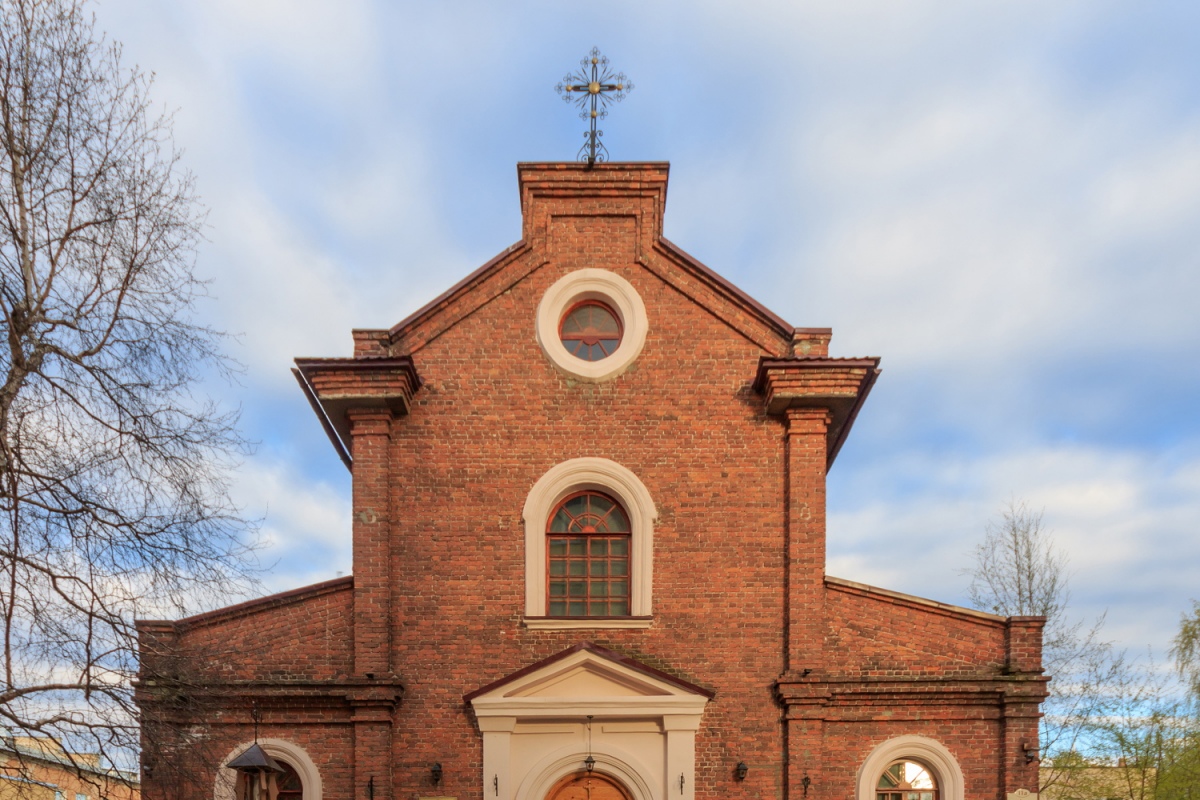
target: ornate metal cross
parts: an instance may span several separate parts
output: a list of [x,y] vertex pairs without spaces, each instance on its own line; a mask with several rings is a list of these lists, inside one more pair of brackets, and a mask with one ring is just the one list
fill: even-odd
[[565,102],[575,104],[581,109],[579,117],[590,122],[590,130],[584,134],[586,140],[578,154],[579,161],[586,160],[589,165],[608,160],[608,151],[600,139],[604,132],[597,129],[597,121],[607,117],[607,107],[610,103],[619,102],[634,88],[623,73],[613,74],[609,69],[609,61],[594,46],[588,56],[580,61],[581,69],[567,75],[555,88]]

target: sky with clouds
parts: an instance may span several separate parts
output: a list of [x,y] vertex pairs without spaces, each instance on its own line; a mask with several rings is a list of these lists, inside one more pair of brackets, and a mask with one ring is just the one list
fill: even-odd
[[1164,651],[1190,598],[1200,596],[1200,201],[1200,7],[1190,2],[794,2],[613,2],[589,6],[544,2],[292,0],[103,0],[96,8],[99,27],[124,44],[126,61],[156,75],[154,99],[176,111],[174,132],[209,210],[208,238],[197,261],[216,298],[204,311],[216,325],[239,334],[230,350],[247,368],[239,387],[215,383],[207,389],[242,410],[245,433],[260,443],[236,479],[237,496],[264,524],[267,590],[290,588],[350,571],[349,479],[288,372],[295,356],[349,355],[351,327],[387,327],[410,313],[521,236],[515,162],[574,159],[584,125],[552,88],[596,44],[636,86],[602,126],[613,159],[671,161],[665,235],[795,325],[834,327],[833,355],[882,355],[883,372],[830,476],[829,573],[949,602],[966,603],[964,568],[986,525],[1013,498],[1041,510],[1071,564],[1074,612],[1085,618],[1107,613],[1107,635],[1130,649]]

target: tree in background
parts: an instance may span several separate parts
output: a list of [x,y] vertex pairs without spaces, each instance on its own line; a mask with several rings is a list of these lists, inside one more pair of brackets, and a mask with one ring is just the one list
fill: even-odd
[[203,215],[172,142],[170,118],[151,110],[147,77],[121,66],[121,48],[98,35],[82,0],[0,0],[0,337],[0,724],[15,733],[51,736],[71,751],[88,750],[115,758],[137,743],[137,722],[130,684],[137,668],[133,616],[184,613],[185,603],[227,595],[247,575],[246,526],[229,500],[226,474],[245,448],[232,416],[195,394],[202,375],[228,372],[219,333],[195,321],[196,304],[206,293],[192,268]]
[[1052,678],[1039,733],[1043,763],[1041,789],[1081,780],[1076,771],[1087,763],[1068,756],[1081,745],[1095,719],[1105,710],[1106,689],[1125,668],[1124,659],[1100,638],[1103,619],[1088,627],[1068,615],[1070,596],[1067,557],[1055,549],[1050,532],[1043,527],[1043,512],[1030,510],[1024,503],[1012,501],[1002,512],[1000,521],[988,524],[983,541],[974,550],[974,564],[966,572],[970,575],[969,598],[977,606],[1005,616],[1045,616],[1043,667]]
[[1191,700],[1200,709],[1200,601],[1193,600],[1192,612],[1181,615],[1179,634],[1173,639],[1171,655],[1174,660],[1179,676],[1186,682]]

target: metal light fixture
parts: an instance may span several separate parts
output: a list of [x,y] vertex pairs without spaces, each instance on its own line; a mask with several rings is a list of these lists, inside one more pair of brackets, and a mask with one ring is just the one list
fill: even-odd
[[258,730],[261,714],[255,704],[251,712],[251,717],[254,723],[254,743],[239,755],[227,762],[225,766],[238,772],[243,777],[243,792],[242,800],[266,800],[273,795],[277,776],[286,772],[257,742]]
[[434,785],[439,785],[443,777],[443,768],[441,763],[437,762],[432,767],[430,772],[432,781]]
[[735,776],[738,781],[742,781],[746,778],[748,771],[748,765],[743,761],[739,761],[735,768]]
[[1039,756],[1039,752],[1036,747],[1032,747],[1027,743],[1022,743],[1022,747],[1025,757],[1025,763],[1028,764],[1040,760]]
[[587,715],[586,727],[587,749],[587,755],[584,761],[585,770],[589,775],[593,772],[596,762],[592,754],[592,723],[593,715]]

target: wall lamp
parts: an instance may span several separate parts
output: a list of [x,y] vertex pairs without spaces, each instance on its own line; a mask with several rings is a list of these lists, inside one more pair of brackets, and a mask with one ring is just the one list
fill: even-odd
[[743,781],[747,775],[749,767],[744,761],[739,761],[735,768],[735,776],[738,781]]
[[443,777],[443,768],[441,763],[437,762],[432,767],[430,771],[431,778],[434,785],[439,785]]
[[595,759],[590,753],[584,761],[584,765],[587,772],[591,773],[594,769],[596,763]]
[[1022,743],[1022,747],[1025,757],[1025,763],[1028,764],[1036,761],[1040,761],[1038,748],[1032,747],[1026,743]]

